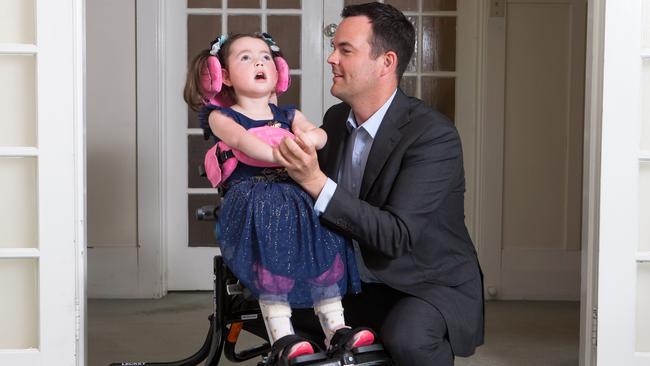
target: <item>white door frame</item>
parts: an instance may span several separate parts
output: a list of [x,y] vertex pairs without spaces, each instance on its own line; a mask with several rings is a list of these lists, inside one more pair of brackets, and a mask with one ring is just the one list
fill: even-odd
[[642,260],[637,251],[639,240],[639,173],[641,157],[640,141],[641,125],[641,0],[606,1],[604,5],[604,29],[602,40],[602,115],[600,147],[601,151],[598,232],[599,241],[598,284],[598,337],[597,360],[600,365],[628,365],[633,366],[650,365],[650,353],[636,352],[637,318],[637,261]]
[[35,61],[35,70],[36,146],[0,147],[0,157],[31,158],[36,161],[36,219],[37,241],[29,248],[0,248],[0,259],[28,259],[37,262],[36,306],[38,321],[36,329],[37,348],[0,350],[0,364],[23,366],[48,365],[83,365],[85,356],[85,215],[84,82],[84,0],[59,1],[37,0],[34,4],[34,27],[36,38],[32,44],[0,44],[0,54],[32,55]]
[[596,366],[596,354],[598,307],[598,256],[600,195],[600,156],[602,108],[603,64],[603,48],[605,25],[604,11],[605,0],[589,0],[587,11],[587,31],[585,77],[585,118],[583,152],[583,192],[582,225],[580,324],[579,366]]

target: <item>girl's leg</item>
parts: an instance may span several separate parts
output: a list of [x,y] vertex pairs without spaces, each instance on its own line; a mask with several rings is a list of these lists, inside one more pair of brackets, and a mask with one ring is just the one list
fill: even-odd
[[[259,302],[263,318],[271,344],[275,343],[279,339],[285,336],[294,334],[294,330],[291,321],[291,309],[288,303],[284,302],[259,300]],[[288,360],[302,355],[315,353],[313,348],[309,342],[304,341],[293,345],[289,351]]]
[[[348,327],[345,325],[344,312],[340,297],[324,299],[314,305],[314,310],[319,320],[326,338],[325,343],[328,348],[332,339],[337,330]],[[361,330],[353,336],[349,346],[352,348],[368,345],[374,343],[374,335],[369,330]]]

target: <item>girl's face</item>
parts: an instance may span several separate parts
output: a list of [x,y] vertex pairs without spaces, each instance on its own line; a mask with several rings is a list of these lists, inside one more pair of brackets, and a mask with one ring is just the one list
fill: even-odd
[[250,37],[243,37],[234,41],[229,47],[227,61],[227,70],[224,69],[224,84],[233,87],[237,96],[245,96],[254,98],[269,95],[274,91],[278,78],[277,71],[269,46],[261,39]]

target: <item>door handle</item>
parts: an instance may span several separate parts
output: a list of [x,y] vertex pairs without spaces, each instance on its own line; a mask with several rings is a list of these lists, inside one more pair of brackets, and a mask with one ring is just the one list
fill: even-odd
[[337,28],[337,24],[332,23],[326,26],[325,27],[323,31],[326,36],[330,38],[332,38],[333,37],[335,33]]

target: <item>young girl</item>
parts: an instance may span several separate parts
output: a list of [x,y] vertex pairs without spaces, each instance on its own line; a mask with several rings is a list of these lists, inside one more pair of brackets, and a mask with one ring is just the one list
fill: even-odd
[[[299,110],[289,107],[283,108],[271,103],[288,85],[288,70],[276,44],[267,33],[220,37],[212,43],[212,48],[199,54],[190,65],[184,95],[186,102],[195,110],[199,110],[202,127],[233,149],[238,161],[235,169],[223,184],[225,192],[217,229],[223,259],[228,267],[259,301],[269,338],[272,345],[285,336],[282,347],[287,346],[284,356],[289,359],[315,352],[309,342],[296,339],[290,319],[292,308],[314,307],[326,337],[326,344],[331,347],[344,339],[345,347],[352,348],[373,343],[375,335],[367,329],[352,331],[345,326],[341,298],[347,291],[360,292],[360,283],[351,245],[342,237],[322,226],[313,208],[314,202],[277,164],[273,156],[273,146],[258,131],[276,128],[302,132],[302,139],[309,139],[320,150],[328,138],[322,129],[314,127]],[[280,66],[280,84],[276,64]]]

